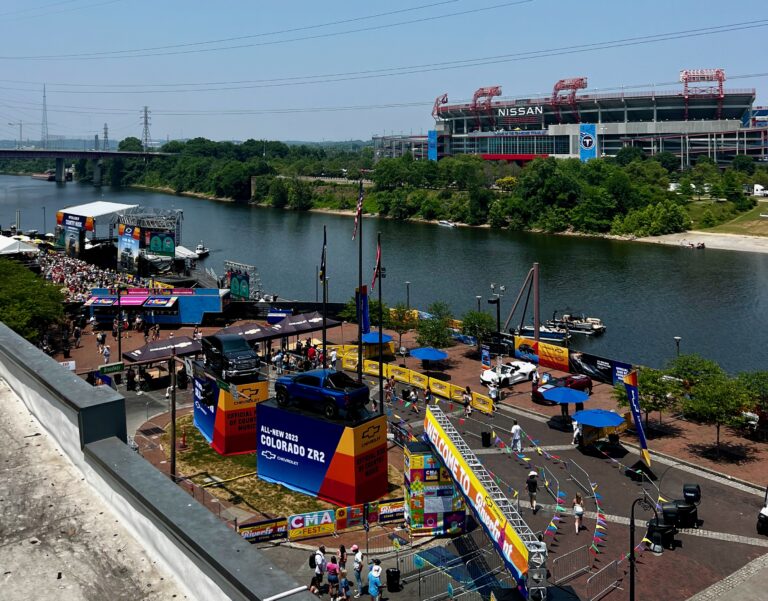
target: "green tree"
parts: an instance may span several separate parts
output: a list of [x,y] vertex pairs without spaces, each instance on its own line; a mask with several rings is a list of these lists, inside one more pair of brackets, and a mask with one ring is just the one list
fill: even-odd
[[701,221],[701,225],[706,228],[713,227],[717,225],[718,221],[715,217],[714,214],[710,208],[708,208],[703,211]]
[[665,151],[655,155],[650,159],[660,163],[668,173],[672,173],[676,171],[680,168],[680,160],[677,156],[670,152]]
[[63,321],[63,297],[60,291],[60,287],[47,282],[16,262],[0,258],[0,320],[21,336],[33,343],[37,342],[50,325]]
[[495,331],[496,324],[494,319],[490,314],[479,311],[468,311],[462,318],[462,334],[475,337],[477,340],[478,351],[483,342],[488,340]]
[[684,175],[686,176],[681,177],[679,183],[678,193],[684,200],[688,201],[692,198],[694,193],[694,189],[692,184],[691,179],[688,175]]
[[452,338],[450,334],[449,325],[453,317],[447,304],[439,301],[430,305],[427,310],[431,317],[426,319],[420,319],[417,328],[418,334],[417,339],[417,343],[422,346],[430,346],[436,348],[443,348],[449,346],[452,342]]
[[312,208],[313,202],[313,192],[310,186],[304,181],[297,179],[292,179],[288,188],[288,194],[287,205],[290,209],[303,211]]
[[[659,411],[659,424],[662,420],[662,412],[673,408],[677,403],[677,387],[674,381],[665,377],[665,371],[648,368],[640,368],[638,372],[638,392],[641,410],[645,413],[645,424],[648,428],[650,411]],[[630,406],[625,386],[617,383],[613,393],[615,398],[620,406]]]
[[692,417],[716,428],[716,448],[718,456],[720,452],[720,430],[722,426],[737,422],[741,416],[741,412],[749,403],[749,394],[740,384],[737,380],[729,378],[721,373],[699,383],[694,390],[684,401],[684,408],[687,416]]
[[700,384],[712,379],[725,377],[725,373],[717,363],[711,360],[704,358],[697,354],[681,354],[667,364],[667,373],[671,376],[682,380],[684,387],[689,391],[693,390]]
[[408,309],[404,303],[398,303],[390,312],[390,329],[394,330],[399,335],[398,348],[402,347],[402,335],[415,328],[417,321],[412,310]]
[[269,195],[271,199],[272,206],[276,208],[283,208],[287,205],[288,199],[288,189],[283,178],[275,178],[272,182],[269,189]]
[[737,171],[750,175],[754,174],[755,170],[755,164],[754,160],[752,156],[744,155],[738,155],[733,158],[731,164],[731,168]]
[[118,151],[143,152],[144,148],[141,140],[135,137],[128,137],[119,142],[118,147]]
[[614,158],[615,162],[622,166],[626,166],[635,161],[642,160],[645,158],[645,154],[641,148],[632,146],[625,146],[617,152]]
[[768,371],[758,371],[738,374],[738,381],[742,388],[746,391],[750,398],[750,402],[749,409],[768,412]]

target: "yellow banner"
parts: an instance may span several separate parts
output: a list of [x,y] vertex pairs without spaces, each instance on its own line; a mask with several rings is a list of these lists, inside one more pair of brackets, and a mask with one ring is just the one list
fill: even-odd
[[[379,376],[379,368],[380,364],[376,361],[364,360],[363,367],[363,372],[370,375],[374,375]],[[383,372],[386,377],[386,365],[385,363]]]
[[231,411],[237,409],[245,409],[252,408],[259,402],[266,401],[269,397],[269,383],[265,381],[259,381],[246,384],[229,384],[229,391],[221,388],[219,399],[219,407],[225,411]]
[[475,392],[472,392],[471,406],[481,412],[489,415],[493,415],[493,405],[492,400],[488,397]]
[[454,401],[463,401],[463,395],[464,389],[460,387],[455,385],[451,385],[451,394],[450,398]]
[[425,432],[431,444],[441,458],[472,509],[475,516],[483,526],[506,565],[520,582],[528,572],[528,551],[522,540],[486,489],[463,458],[461,454],[428,409],[425,415]]
[[567,348],[546,343],[540,342],[538,347],[539,363],[542,367],[546,367],[563,371],[569,371],[569,352]]
[[344,370],[355,371],[357,370],[357,366],[358,362],[356,356],[347,355],[342,358],[342,367]]

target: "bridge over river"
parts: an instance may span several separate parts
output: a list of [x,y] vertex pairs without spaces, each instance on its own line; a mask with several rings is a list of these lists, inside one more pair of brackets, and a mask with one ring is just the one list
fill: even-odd
[[65,182],[65,174],[64,167],[65,161],[77,159],[88,159],[92,161],[93,167],[93,182],[95,186],[100,186],[102,182],[102,165],[101,161],[105,158],[143,158],[147,159],[157,157],[176,156],[172,153],[133,151],[87,150],[41,149],[0,149],[0,159],[55,159],[55,182]]

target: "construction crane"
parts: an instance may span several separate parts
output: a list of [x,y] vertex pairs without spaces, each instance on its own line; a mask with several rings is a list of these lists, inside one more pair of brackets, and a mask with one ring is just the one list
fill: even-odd
[[436,121],[438,118],[440,104],[441,105],[447,104],[448,100],[448,96],[446,92],[444,95],[438,96],[435,100],[432,111],[432,116]]
[[[572,111],[575,116],[576,122],[580,124],[580,116],[576,102],[576,94],[578,90],[587,88],[588,82],[586,77],[576,77],[574,78],[568,78],[559,80],[554,86],[551,101],[552,108],[556,115],[558,122],[562,122],[562,118],[560,110],[560,106],[564,104],[570,105]],[[560,95],[565,91],[569,91],[568,95]]]
[[[688,121],[689,109],[689,98],[691,95],[716,97],[718,101],[717,114],[717,118],[721,119],[724,95],[724,84],[726,77],[724,69],[692,69],[680,71],[680,82],[682,82],[684,87],[683,93],[684,97],[684,120]],[[706,81],[717,85],[699,86],[689,86],[689,84],[706,83]]]
[[475,91],[471,105],[471,109],[476,115],[477,125],[477,129],[481,130],[481,118],[480,111],[487,113],[491,120],[492,127],[495,123],[491,110],[492,98],[501,95],[502,91],[500,86],[492,86],[490,87],[482,87]]

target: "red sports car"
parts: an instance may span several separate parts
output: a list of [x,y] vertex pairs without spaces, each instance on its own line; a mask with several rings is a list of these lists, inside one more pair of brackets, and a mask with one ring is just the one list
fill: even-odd
[[591,395],[593,385],[592,381],[588,376],[580,374],[574,374],[563,377],[551,379],[545,383],[541,384],[532,391],[532,399],[539,402],[548,402],[542,394],[547,390],[556,387],[567,387],[573,389],[584,391]]

